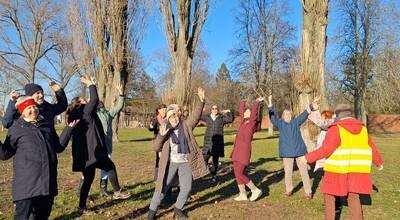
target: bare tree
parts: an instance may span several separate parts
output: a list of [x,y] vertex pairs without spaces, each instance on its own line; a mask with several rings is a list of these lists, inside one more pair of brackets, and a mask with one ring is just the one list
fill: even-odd
[[342,81],[345,91],[351,98],[354,104],[355,116],[365,122],[366,122],[366,108],[365,103],[367,86],[371,79],[373,67],[373,55],[376,51],[376,47],[380,37],[377,31],[380,24],[380,20],[381,0],[354,0],[350,1],[339,1],[339,9],[342,16],[342,27],[340,31],[341,46],[343,52],[341,53],[343,70],[342,71],[344,75]]
[[[168,48],[172,58],[173,67],[173,71],[175,78],[175,86],[174,84],[176,98],[176,102],[184,106],[189,104],[189,99],[191,84],[192,65],[193,59],[202,28],[204,24],[209,5],[208,0],[176,0],[176,10],[174,10],[171,0],[160,0],[160,8],[163,20],[166,38],[167,38]],[[175,19],[176,17],[173,11],[176,11],[177,17],[177,22]]]
[[62,27],[58,21],[60,7],[58,3],[50,0],[38,0],[40,1],[29,0],[23,1],[15,0],[0,1],[0,37],[3,42],[0,47],[0,59],[3,66],[7,71],[11,71],[20,74],[23,79],[18,79],[22,85],[27,81],[30,82],[35,82],[35,74],[37,73],[39,63],[49,51],[53,50],[58,45],[54,41],[54,37]]
[[[237,36],[239,40],[239,45],[230,52],[234,59],[236,71],[241,72],[243,77],[249,77],[252,83],[249,86],[255,86],[250,90],[254,95],[254,89],[261,95],[266,95],[274,92],[274,81],[275,75],[281,72],[282,64],[286,62],[290,52],[290,48],[289,40],[293,38],[295,28],[284,18],[291,12],[284,1],[272,0],[241,0],[239,6],[239,11],[236,19],[238,26]],[[270,122],[269,129],[268,128],[270,137],[273,132],[273,127]]]
[[[296,109],[298,113],[316,96],[321,96],[322,103],[321,106],[322,108],[326,106],[325,91],[325,62],[326,38],[326,30],[328,22],[328,0],[302,0],[303,20],[301,55],[301,73],[297,75],[294,82],[299,95],[299,104]],[[309,132],[312,127],[309,123],[305,123],[301,130],[308,149],[310,149],[312,143],[312,139],[316,136],[317,132]]]
[[[142,38],[145,21],[149,7],[149,1],[120,0],[108,1],[96,0],[85,0],[83,4],[80,0],[75,0],[70,2],[70,16],[69,21],[74,38],[77,39],[77,45],[83,48],[74,48],[76,59],[83,59],[78,64],[80,71],[86,71],[90,74],[96,75],[98,83],[98,88],[99,96],[107,108],[111,107],[118,94],[115,90],[115,84],[121,84],[124,88],[134,68],[131,66],[137,64],[137,59],[139,44]],[[113,132],[117,132],[118,115],[113,124]],[[117,134],[113,136],[117,139]]]

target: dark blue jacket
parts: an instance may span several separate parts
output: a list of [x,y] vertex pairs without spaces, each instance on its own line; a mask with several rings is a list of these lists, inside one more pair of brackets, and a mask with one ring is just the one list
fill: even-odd
[[0,144],[0,160],[7,160],[13,157],[13,177],[12,188],[13,202],[38,196],[57,195],[57,153],[61,153],[68,144],[68,133],[72,133],[72,128],[67,126],[59,138],[54,129],[54,126],[43,119],[34,124],[25,121],[22,117],[14,122],[8,131],[4,144]]
[[293,119],[288,123],[281,119],[275,116],[273,108],[269,106],[269,116],[272,124],[278,128],[280,132],[279,143],[279,153],[281,158],[296,157],[302,156],[307,153],[307,149],[305,144],[302,138],[300,130],[300,126],[306,121],[309,114],[306,110],[297,117]]
[[[68,106],[68,102],[64,91],[61,89],[55,93],[56,95],[57,103],[53,104],[51,104],[46,101],[41,105],[38,105],[40,115],[44,118],[44,120],[54,125],[54,117],[64,112]],[[2,121],[4,127],[6,128],[10,128],[15,120],[16,120],[20,117],[20,113],[18,111],[15,107],[15,102],[11,100],[10,100],[7,107],[5,114]]]

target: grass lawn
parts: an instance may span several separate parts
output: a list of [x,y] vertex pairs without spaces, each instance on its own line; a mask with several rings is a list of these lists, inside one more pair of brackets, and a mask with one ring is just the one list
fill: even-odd
[[[313,188],[316,192],[313,200],[309,201],[305,199],[299,172],[294,172],[295,194],[289,198],[283,196],[284,188],[284,177],[282,160],[278,157],[278,137],[268,138],[265,131],[256,133],[253,142],[252,162],[249,170],[249,174],[254,183],[263,190],[262,198],[255,202],[236,202],[232,199],[238,192],[232,170],[232,164],[229,156],[232,149],[233,137],[236,131],[228,128],[225,133],[226,151],[218,175],[218,183],[214,183],[208,178],[198,180],[194,183],[191,197],[185,207],[191,219],[323,219],[324,213],[323,200],[320,190],[320,178],[312,178]],[[154,173],[153,169],[155,156],[150,146],[152,133],[144,129],[120,129],[120,142],[114,146],[113,159],[116,164],[120,182],[132,195],[131,199],[123,201],[114,201],[98,196],[99,186],[98,172],[90,193],[92,199],[87,203],[91,211],[80,217],[77,212],[78,199],[75,193],[81,173],[72,173],[71,168],[71,147],[59,155],[58,179],[59,187],[59,194],[56,198],[50,219],[145,219],[154,188],[153,177]],[[398,163],[400,156],[400,135],[373,135],[373,138],[385,161],[383,172],[373,168],[373,176],[375,189],[370,198],[362,198],[365,219],[400,219],[400,195]],[[0,219],[11,219],[14,211],[11,194],[12,166],[12,160],[0,163]],[[162,219],[172,219],[173,204],[158,211],[158,216]],[[195,132],[197,140],[201,147],[205,128],[196,128]],[[342,219],[348,219],[348,210],[345,206],[342,213]],[[4,140],[5,132],[0,132],[0,140]]]

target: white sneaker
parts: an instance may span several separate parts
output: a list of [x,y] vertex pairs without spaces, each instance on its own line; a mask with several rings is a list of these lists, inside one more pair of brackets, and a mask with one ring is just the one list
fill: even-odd
[[251,198],[250,196],[250,201],[254,201],[256,200],[261,196],[262,192],[261,190],[257,188],[256,190],[252,191]]
[[240,193],[239,196],[235,197],[234,200],[237,201],[247,201],[248,200],[247,196],[248,195],[244,193]]

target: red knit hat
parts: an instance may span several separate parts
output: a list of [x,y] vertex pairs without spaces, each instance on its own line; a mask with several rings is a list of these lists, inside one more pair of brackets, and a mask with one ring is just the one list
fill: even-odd
[[21,114],[24,110],[26,108],[29,106],[34,105],[36,106],[36,103],[33,98],[29,97],[27,98],[25,98],[21,100],[16,103],[16,107]]

